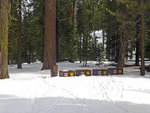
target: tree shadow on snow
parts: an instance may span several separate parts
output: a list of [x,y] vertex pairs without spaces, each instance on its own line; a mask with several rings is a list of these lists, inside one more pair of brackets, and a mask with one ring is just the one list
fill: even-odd
[[75,99],[70,98],[58,97],[53,97],[37,98],[35,95],[35,98],[22,98],[14,96],[8,95],[0,95],[0,113],[150,113],[150,105],[144,104],[137,104],[128,102],[118,101],[114,102],[110,101],[97,100],[93,100],[74,98]]

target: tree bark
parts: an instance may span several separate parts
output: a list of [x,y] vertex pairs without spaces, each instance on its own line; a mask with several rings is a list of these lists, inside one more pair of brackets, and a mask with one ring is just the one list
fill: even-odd
[[122,67],[124,67],[124,63],[126,52],[126,40],[124,36],[124,33],[123,33],[119,36],[121,36],[120,39],[120,47],[119,56],[118,67],[124,68]]
[[0,0],[0,55],[1,53],[0,58],[0,78],[2,79],[9,78],[8,69],[8,0]]
[[59,62],[59,34],[58,23],[59,25],[57,16],[58,14],[57,13],[58,7],[57,2],[58,4],[57,0],[56,1],[56,62]]
[[139,43],[140,43],[138,38],[136,38],[136,55],[135,66],[139,66],[139,56],[140,54],[139,45],[140,47]]
[[76,26],[77,22],[76,24],[77,20],[76,18],[77,14],[77,0],[74,0],[73,3],[73,13],[74,11],[73,16],[73,24],[74,34],[76,38],[76,36],[77,24]]
[[44,57],[43,68],[41,69],[51,69],[52,75],[53,76],[57,76],[55,75],[54,74],[54,70],[57,70],[55,69],[54,69],[56,65],[56,0],[45,0],[45,31],[44,46]]
[[120,46],[119,39],[119,35],[117,33],[115,37],[116,37],[115,41],[116,39],[116,48],[115,52],[116,50],[115,55],[116,53],[115,58],[115,63],[118,63],[119,59],[119,54]]
[[56,20],[56,62],[59,62],[59,37],[58,24],[58,20]]
[[18,17],[18,53],[17,66],[18,69],[22,69],[22,65],[21,58],[22,57],[21,50],[21,44],[22,30],[22,22],[21,24],[22,16],[22,11],[20,10],[22,10],[21,6],[22,0],[19,0],[19,6],[18,10],[19,8]]
[[141,16],[139,16],[137,17],[136,30],[136,56],[135,54],[136,57],[135,62],[135,66],[139,66],[139,62],[140,50],[140,43],[139,45],[140,41],[139,37],[140,35],[139,36],[140,30],[140,26],[141,22],[139,20]]
[[105,37],[104,28],[102,31],[102,46],[103,52],[105,48],[104,49],[105,41]]
[[[141,29],[142,34],[141,32],[141,76],[144,76],[145,74],[145,66],[144,55],[145,53],[144,48],[145,42],[144,44],[145,38],[145,31],[144,18],[144,12],[142,7],[142,18]],[[142,0],[142,6],[144,5],[144,0]]]
[[1,77],[1,69],[2,63],[1,60],[2,62],[1,57],[1,44],[0,47],[0,79]]
[[[107,34],[106,45],[106,59],[110,60],[110,38]],[[108,33],[109,33],[109,32],[108,31]]]

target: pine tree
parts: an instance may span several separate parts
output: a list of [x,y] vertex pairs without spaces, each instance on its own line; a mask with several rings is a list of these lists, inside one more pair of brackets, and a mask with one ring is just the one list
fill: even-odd
[[18,14],[18,57],[17,62],[18,60],[17,64],[17,68],[20,69],[22,69],[22,63],[21,58],[22,60],[21,56],[22,58],[22,51],[21,50],[22,46],[21,42],[22,34],[22,7],[21,9],[22,5],[22,0],[19,0],[19,4],[18,9],[19,9]]
[[8,8],[9,4],[8,6],[8,0],[0,0],[0,78],[2,79],[9,78],[8,71],[8,12],[9,6]]
[[145,40],[145,27],[144,23],[145,25],[144,16],[144,9],[143,8],[144,4],[144,0],[142,0],[141,5],[142,5],[141,14],[142,17],[141,22],[142,20],[141,25],[141,75],[144,76],[145,74],[145,60],[144,62],[145,51],[144,47],[145,43],[144,44]]
[[55,71],[57,71],[56,66],[57,68],[56,63],[56,0],[45,0],[45,32],[44,47],[44,61],[42,70],[43,69],[51,69],[52,73],[52,76],[56,76],[57,72]]
[[135,65],[138,66],[139,66],[139,62],[140,52],[140,37],[139,39],[140,35],[140,22],[141,24],[140,19],[141,16],[139,16],[137,17],[136,30],[136,54],[135,58],[136,56]]
[[76,26],[75,22],[76,24],[76,18],[75,13],[77,12],[73,11],[76,9],[73,3],[75,1],[67,0],[63,1],[61,0],[56,1],[58,2],[57,9],[57,16],[58,26],[58,30],[59,36],[58,34],[58,39],[60,43],[59,44],[59,60],[62,61],[66,59],[67,60],[69,60],[73,62],[73,61],[77,59],[77,39]]

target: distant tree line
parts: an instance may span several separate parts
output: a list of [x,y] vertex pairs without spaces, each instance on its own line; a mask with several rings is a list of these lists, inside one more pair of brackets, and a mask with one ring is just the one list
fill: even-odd
[[[54,32],[54,29],[56,29],[56,47],[53,48],[56,53],[56,61],[61,61],[68,60],[72,62],[78,60],[83,63],[84,66],[87,66],[87,61],[90,60],[100,61],[104,58],[114,61],[118,64],[119,67],[124,67],[125,63],[124,62],[127,57],[132,59],[135,55],[135,65],[139,65],[140,57],[141,59],[141,75],[145,74],[145,70],[144,58],[150,58],[150,17],[149,13],[150,9],[150,0],[87,0],[57,0],[56,7],[56,26],[48,32]],[[0,54],[0,74],[3,73],[3,65],[7,66],[6,65],[8,61],[9,64],[18,64],[18,68],[21,69],[23,62],[31,63],[32,62],[39,61],[44,62],[44,57],[47,57],[44,53],[45,49],[43,49],[49,45],[44,41],[45,33],[46,23],[46,10],[49,11],[46,7],[50,0],[0,0],[0,39],[1,49]],[[102,43],[98,43],[97,39],[101,37],[96,36],[96,31],[102,31]],[[43,69],[50,68],[43,64]],[[3,56],[6,55],[7,57],[7,46],[8,48],[8,58]],[[56,0],[51,0],[52,2],[56,2]],[[54,20],[51,18],[54,16],[51,16],[50,20]],[[5,33],[3,31],[6,26]],[[8,73],[6,68],[6,70],[4,73]],[[8,38],[8,44],[7,41],[7,36]],[[54,53],[48,54],[50,55]],[[51,56],[47,56],[48,58]]]

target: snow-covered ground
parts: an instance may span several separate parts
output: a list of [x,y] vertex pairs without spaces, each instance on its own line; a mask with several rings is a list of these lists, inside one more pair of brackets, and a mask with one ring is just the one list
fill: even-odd
[[[50,78],[50,70],[41,71],[42,63],[35,63],[33,64],[24,64],[22,70],[17,70],[15,65],[9,67],[10,79],[0,80],[0,113],[150,113],[150,73],[146,73],[146,76],[142,77],[140,76],[139,67],[128,67],[124,69],[125,71],[124,75],[95,76],[87,77],[83,76],[77,77],[58,77]],[[82,68],[80,63],[76,63],[72,64],[67,62],[58,63],[59,69],[77,69]],[[94,62],[89,62],[89,69],[98,68],[94,64]],[[107,66],[105,65],[99,68],[106,68]]]

